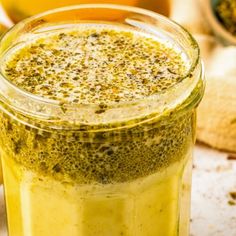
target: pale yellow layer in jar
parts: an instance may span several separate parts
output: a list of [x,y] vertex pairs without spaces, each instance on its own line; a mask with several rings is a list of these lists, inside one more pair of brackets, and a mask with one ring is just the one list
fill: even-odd
[[[117,184],[110,184],[105,186],[91,185],[76,185],[64,184],[51,179],[35,175],[31,172],[24,170],[4,154],[2,158],[3,165],[8,217],[9,234],[15,236],[63,236],[67,235],[74,236],[116,236],[120,235],[127,236],[174,236],[178,235],[178,222],[181,214],[181,222],[188,222],[188,206],[184,207],[184,216],[180,211],[180,199],[186,202],[189,200],[181,198],[184,194],[188,199],[190,188],[182,181],[184,168],[186,173],[186,159],[173,164],[165,170],[150,176],[129,183]],[[187,224],[181,230],[183,234],[180,236],[187,235]],[[189,176],[185,176],[184,179],[189,182]],[[192,168],[189,164],[187,168]]]

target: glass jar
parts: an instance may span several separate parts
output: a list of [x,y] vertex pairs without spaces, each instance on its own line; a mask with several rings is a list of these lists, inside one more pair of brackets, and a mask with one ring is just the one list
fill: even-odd
[[[2,35],[7,29],[4,25],[0,23],[0,39]],[[0,184],[2,184],[2,172],[1,161],[0,164]]]
[[48,10],[60,7],[77,4],[101,3],[123,4],[125,5],[142,7],[151,10],[156,11],[161,14],[168,16],[170,13],[170,8],[171,0],[164,0],[166,1],[158,0],[56,0],[58,1],[52,0],[36,0],[32,1],[24,0],[1,0],[2,5],[10,18],[11,18],[13,22],[17,22],[25,18],[42,12]]
[[1,72],[0,83],[0,142],[8,223],[9,236],[45,236],[49,235],[92,236],[118,235],[131,236],[185,236],[189,235],[192,153],[195,140],[196,108],[202,97],[204,89],[203,74],[198,45],[191,35],[180,26],[160,15],[146,10],[127,6],[95,4],[96,5],[81,5],[53,10],[30,18],[14,26],[1,40],[0,51],[1,65],[5,57],[13,52],[15,47],[21,47],[30,37],[84,22],[118,24],[138,32],[143,32],[173,44],[188,62],[188,70],[176,85],[144,99],[130,102],[118,102],[114,104],[106,104],[106,112],[100,112],[102,108],[95,104],[78,104],[62,103],[34,95],[14,86]]

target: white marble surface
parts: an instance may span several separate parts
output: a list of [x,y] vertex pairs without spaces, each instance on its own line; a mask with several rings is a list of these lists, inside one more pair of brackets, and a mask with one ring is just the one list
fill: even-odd
[[228,201],[232,200],[229,194],[231,192],[236,192],[236,160],[229,160],[226,158],[230,155],[225,153],[216,151],[207,147],[198,145],[195,149],[193,174],[192,195],[191,236],[236,236],[236,200],[234,205],[229,205]]
[[[206,147],[198,145],[195,149],[193,175],[192,198],[191,235],[192,236],[236,236],[236,205],[229,205],[227,201],[232,200],[229,195],[229,192],[236,192],[236,160],[227,160],[228,154],[216,151]],[[7,236],[5,225],[4,209],[2,188],[0,188],[0,236]]]

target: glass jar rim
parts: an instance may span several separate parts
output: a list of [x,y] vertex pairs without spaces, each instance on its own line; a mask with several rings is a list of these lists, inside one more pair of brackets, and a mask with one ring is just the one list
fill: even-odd
[[[148,10],[136,7],[114,4],[79,4],[81,5],[76,5],[59,8],[50,10],[25,19],[14,26],[3,36],[0,42],[0,49],[1,47],[2,41],[6,40],[13,31],[18,28],[22,28],[26,24],[52,14],[57,14],[68,11],[87,9],[108,9],[119,10],[134,13],[141,14],[163,22],[167,23],[182,35],[186,37],[191,47],[193,59],[190,64],[190,66],[185,76],[183,76],[181,81],[174,86],[164,91],[159,92],[155,94],[141,99],[125,102],[119,102],[107,104],[108,109],[121,109],[125,107],[134,107],[141,103],[145,106],[149,106],[149,103],[156,103],[161,102],[162,107],[162,111],[166,110],[170,106],[166,107],[162,104],[168,104],[167,99],[171,104],[177,95],[180,101],[184,101],[183,96],[180,96],[184,88],[189,90],[186,99],[192,92],[192,91],[197,84],[199,80],[202,80],[202,65],[200,59],[200,51],[197,42],[190,33],[177,23],[162,15]],[[60,101],[50,99],[39,96],[26,91],[20,88],[15,85],[3,75],[2,71],[0,69],[0,84],[3,83],[5,87],[8,86],[18,94],[22,98],[29,99],[34,104],[51,107],[51,109],[58,109],[65,113],[65,110],[73,110],[73,112],[77,112],[85,108],[91,108],[93,111],[98,109],[98,104],[92,104],[80,103],[76,104],[66,103],[61,104]],[[21,113],[21,114],[33,117],[37,116],[38,118],[45,119],[54,117],[43,111],[37,113],[33,112],[29,109],[23,109],[16,103],[15,105],[11,100],[9,103],[8,98],[4,97],[0,87],[0,100],[7,104],[14,110]],[[199,76],[191,76],[196,77],[194,86],[192,80],[192,89],[189,88],[191,84],[184,84],[185,79],[194,73],[198,71]],[[193,98],[191,102],[192,106],[196,105],[199,99],[195,99]],[[102,113],[98,115],[102,116],[98,119],[100,123],[105,120]],[[177,91],[179,86],[179,93],[173,96],[173,91]],[[88,122],[80,120],[80,123],[86,123],[90,124],[95,122]],[[176,102],[171,105],[175,106]],[[72,119],[76,119],[74,115]],[[159,111],[155,113],[162,113]],[[105,123],[111,123],[106,121],[105,121]],[[167,98],[171,96],[171,99]],[[189,104],[185,105],[189,107]]]

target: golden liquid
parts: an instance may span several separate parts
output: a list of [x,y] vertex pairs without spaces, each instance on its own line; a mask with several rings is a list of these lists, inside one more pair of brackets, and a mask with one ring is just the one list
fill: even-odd
[[50,9],[71,5],[81,4],[94,3],[105,3],[120,4],[132,6],[136,6],[152,10],[165,15],[168,16],[170,11],[169,6],[169,0],[112,0],[56,0],[36,0],[32,1],[24,0],[2,0],[1,2],[4,8],[9,16],[13,21],[13,22],[17,22],[25,18]]

